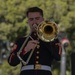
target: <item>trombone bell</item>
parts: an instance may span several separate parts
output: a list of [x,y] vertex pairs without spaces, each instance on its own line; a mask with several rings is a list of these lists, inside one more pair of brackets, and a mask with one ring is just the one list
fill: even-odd
[[40,39],[46,42],[49,42],[53,40],[57,37],[58,29],[57,24],[53,22],[48,21],[44,21],[40,23],[37,28],[37,34]]

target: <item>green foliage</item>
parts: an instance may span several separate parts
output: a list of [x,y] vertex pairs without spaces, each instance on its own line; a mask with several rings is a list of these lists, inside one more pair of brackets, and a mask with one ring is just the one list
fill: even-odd
[[[16,37],[19,37],[24,36],[29,33],[29,28],[27,22],[26,14],[25,14],[28,8],[30,7],[37,6],[43,9],[44,13],[44,18],[47,20],[51,20],[55,21],[58,25],[58,26],[60,29],[60,31],[65,31],[67,34],[69,41],[70,39],[70,44],[67,48],[66,50],[67,56],[67,75],[69,75],[70,69],[70,65],[69,67],[70,61],[70,55],[73,50],[74,50],[75,46],[75,37],[74,39],[75,35],[75,13],[74,15],[75,11],[75,1],[73,0],[39,0],[41,1],[35,0],[11,0],[13,1],[9,0],[0,0],[0,40],[6,40],[10,41],[10,42],[15,40]],[[18,75],[18,71],[14,69],[18,69],[17,68],[8,70],[8,72],[7,72],[7,68],[9,68],[9,67],[5,61],[6,65],[4,63],[1,67],[3,71],[5,74],[2,75],[9,75],[5,73],[12,72],[11,73],[13,74],[11,75]],[[57,67],[55,67],[53,71],[53,74],[56,75],[56,73],[60,73],[57,71],[59,71]]]
[[21,65],[19,65],[15,67],[10,66],[7,61],[4,60],[2,65],[0,65],[0,75],[19,75],[20,71]]
[[4,37],[2,38],[1,39],[13,41],[16,37],[21,36],[22,36],[26,35],[27,31],[27,25],[26,27],[27,22],[26,24],[27,21],[25,17],[25,11],[26,11],[24,3],[26,2],[19,0],[18,1],[14,0],[11,1],[9,0],[5,1],[0,1],[1,5],[0,3],[0,20],[1,18],[0,23],[0,33],[1,33],[0,37]]

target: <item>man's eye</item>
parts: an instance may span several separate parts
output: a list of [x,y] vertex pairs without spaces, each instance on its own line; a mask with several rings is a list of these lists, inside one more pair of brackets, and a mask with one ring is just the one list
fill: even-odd
[[34,19],[32,18],[28,19],[31,21]]
[[38,20],[41,18],[39,17],[34,18],[37,20]]

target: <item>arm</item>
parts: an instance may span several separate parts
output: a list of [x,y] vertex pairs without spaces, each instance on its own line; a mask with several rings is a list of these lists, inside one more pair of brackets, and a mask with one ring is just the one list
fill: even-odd
[[56,39],[50,43],[51,45],[52,54],[54,58],[54,59],[59,60],[60,60],[61,56],[62,48],[60,41],[57,39]]
[[[15,66],[18,65],[20,63],[20,60],[18,59],[17,54],[18,51],[19,51],[24,41],[22,38],[20,38],[16,40],[12,48],[11,48],[11,52],[8,58],[8,62],[11,66]],[[21,56],[24,56],[21,54]],[[23,53],[23,52],[22,52]]]
[[15,43],[11,50],[11,52],[8,58],[8,62],[11,66],[15,66],[19,64],[20,62],[17,56],[18,46],[18,45],[19,44]]

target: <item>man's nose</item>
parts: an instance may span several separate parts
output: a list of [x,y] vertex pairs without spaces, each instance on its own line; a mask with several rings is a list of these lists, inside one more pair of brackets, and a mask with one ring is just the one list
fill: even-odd
[[33,24],[37,24],[37,22],[35,18],[33,21]]

